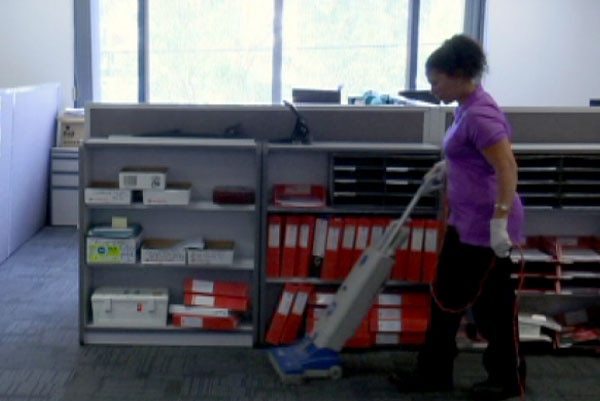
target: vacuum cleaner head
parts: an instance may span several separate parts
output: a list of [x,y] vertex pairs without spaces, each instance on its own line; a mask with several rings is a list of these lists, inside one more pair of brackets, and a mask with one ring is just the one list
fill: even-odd
[[342,363],[338,352],[329,349],[316,347],[309,337],[293,345],[272,348],[268,351],[269,359],[282,381],[289,384],[299,384],[308,379],[321,378],[338,379],[342,377]]

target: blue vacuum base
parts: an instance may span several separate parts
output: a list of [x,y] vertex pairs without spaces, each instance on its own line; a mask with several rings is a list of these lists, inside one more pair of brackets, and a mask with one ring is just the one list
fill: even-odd
[[322,378],[339,379],[342,375],[342,370],[341,361],[338,352],[324,348],[320,348],[314,345],[311,340],[307,338],[291,346],[277,347],[268,350],[270,360],[273,366],[281,378],[283,382],[290,383],[302,383],[305,379],[316,378]]

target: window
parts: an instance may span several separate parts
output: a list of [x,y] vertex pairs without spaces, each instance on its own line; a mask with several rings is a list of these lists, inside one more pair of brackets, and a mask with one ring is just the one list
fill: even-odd
[[152,102],[222,103],[271,103],[273,31],[273,0],[150,0],[148,12],[148,100]]
[[465,9],[465,0],[420,0],[421,5],[419,16],[419,30],[417,52],[417,58],[416,89],[429,89],[429,84],[426,78],[424,65],[427,58],[442,42],[453,34],[462,32],[464,24],[464,14],[456,11]]
[[99,4],[99,34],[100,86],[99,101],[134,102],[138,100],[138,37],[137,14],[137,0],[101,0]]
[[[89,8],[90,22],[76,25],[76,30],[90,30],[91,36],[91,60],[76,59],[77,67],[90,64],[95,86],[90,82],[77,82],[78,86],[97,87],[92,100],[115,102],[247,104],[254,103],[280,103],[282,99],[291,99],[291,88],[336,89],[343,85],[345,95],[359,95],[368,90],[394,94],[403,89],[429,89],[423,70],[424,58],[445,39],[469,26],[466,15],[482,16],[469,11],[478,0],[95,0],[88,0],[98,6]],[[77,99],[79,104],[92,99]]]
[[386,93],[394,93],[406,83],[408,39],[408,0],[285,0],[283,12],[283,58],[282,65],[283,97],[290,100],[292,87],[334,89],[342,85],[346,94],[359,95],[370,89]]

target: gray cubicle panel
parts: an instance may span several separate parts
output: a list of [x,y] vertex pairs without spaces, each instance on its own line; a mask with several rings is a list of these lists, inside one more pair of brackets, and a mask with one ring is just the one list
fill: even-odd
[[[258,140],[285,139],[291,135],[297,118],[287,106],[281,105],[249,106],[205,105],[124,105],[91,103],[86,108],[86,120],[89,131],[87,136],[98,138],[119,135],[181,131],[186,133],[205,134],[221,134],[229,128],[238,126],[241,134]],[[297,106],[298,111],[304,118],[314,139],[320,141],[393,142],[409,143],[422,142],[425,134],[429,129],[428,108],[412,107],[383,106],[318,105],[320,106]]]
[[566,108],[556,107],[508,107],[504,109],[513,128],[514,134],[513,142],[540,143],[600,143],[600,109],[589,107],[570,107]]
[[56,118],[61,100],[59,84],[43,84],[43,85],[0,90],[2,101],[0,163],[0,201],[3,206],[0,209],[0,218],[3,223],[0,229],[0,257],[9,255],[29,239],[46,224],[50,158],[50,150],[54,143]]
[[1,90],[0,93],[0,222],[3,222],[0,226],[0,263],[9,256],[9,221],[10,212],[8,207],[10,203],[9,182],[10,160],[11,152],[10,153],[11,136],[12,132],[13,94],[5,90]]

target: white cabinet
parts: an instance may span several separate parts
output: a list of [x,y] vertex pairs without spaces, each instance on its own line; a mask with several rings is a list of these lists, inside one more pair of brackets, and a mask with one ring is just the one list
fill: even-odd
[[[260,151],[254,140],[216,139],[150,138],[123,137],[106,139],[94,138],[86,140],[81,149],[80,216],[81,238],[80,253],[80,338],[82,343],[197,345],[224,345],[251,346],[255,343],[257,307],[258,259],[259,207],[255,204],[226,205],[213,203],[213,188],[225,185],[247,187],[258,192],[260,175]],[[94,290],[101,287],[168,287],[170,304],[182,304],[184,296],[184,281],[187,277],[201,280],[249,283],[251,290],[251,309],[241,316],[239,328],[231,331],[214,331],[174,327],[169,320],[165,328],[101,327],[94,325],[90,298]],[[153,265],[137,262],[133,264],[116,264],[86,263],[86,230],[96,225],[111,224],[113,217],[125,217],[129,224],[140,224],[144,238],[191,240],[199,239],[225,239],[234,241],[234,262],[225,266],[196,264],[174,265]],[[98,182],[118,182],[120,169],[129,166],[158,166],[167,168],[167,183],[191,183],[191,202],[186,205],[145,205],[134,196],[131,204],[120,205],[102,204],[85,204],[84,189]]]
[[51,151],[51,197],[50,201],[51,209],[51,225],[69,225],[76,226],[79,218],[78,211],[78,205],[79,167],[78,148],[66,148],[54,147]]

